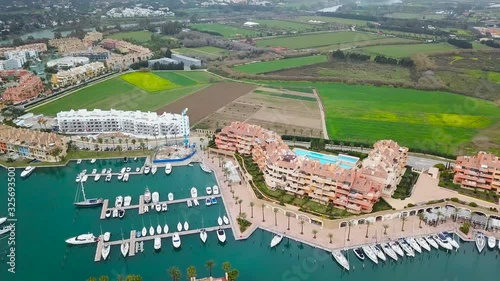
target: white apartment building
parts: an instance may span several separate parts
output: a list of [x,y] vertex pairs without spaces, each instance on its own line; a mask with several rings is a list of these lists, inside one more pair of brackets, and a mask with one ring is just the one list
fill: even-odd
[[14,70],[21,69],[23,66],[27,61],[25,57],[15,57],[5,60],[0,60],[0,64],[2,65],[1,69],[4,70]]
[[106,72],[106,66],[101,62],[95,62],[91,63],[69,69],[69,70],[60,71],[56,74],[52,75],[51,81],[53,88],[62,88],[81,83],[91,78],[93,78],[103,74]]
[[137,137],[150,138],[158,137],[159,138],[165,137],[169,138],[176,137],[181,137],[189,135],[189,117],[185,114],[180,114],[164,113],[160,115],[154,112],[150,112],[111,110],[107,111],[96,109],[89,111],[85,109],[58,112],[57,116],[57,122],[61,133],[74,134],[81,134],[104,133],[120,132]]

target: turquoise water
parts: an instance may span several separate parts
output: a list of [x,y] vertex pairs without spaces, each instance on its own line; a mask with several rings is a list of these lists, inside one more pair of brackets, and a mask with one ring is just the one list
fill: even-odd
[[[268,249],[272,234],[258,230],[246,241],[235,241],[231,232],[227,230],[228,240],[225,245],[219,245],[215,233],[209,233],[207,244],[203,245],[197,235],[182,236],[182,247],[179,251],[172,248],[170,239],[163,239],[162,252],[154,253],[152,240],[145,243],[145,251],[133,257],[123,258],[117,245],[111,251],[110,260],[94,263],[95,245],[69,247],[63,242],[66,238],[90,231],[99,235],[101,226],[104,231],[111,231],[113,240],[120,239],[122,229],[126,234],[132,229],[142,228],[143,220],[135,211],[129,210],[124,219],[99,220],[100,209],[76,209],[72,206],[77,185],[74,181],[75,175],[84,168],[91,170],[93,166],[121,168],[122,162],[113,160],[94,164],[84,163],[77,165],[73,162],[63,168],[38,168],[26,181],[18,178],[16,198],[17,205],[16,246],[16,274],[8,273],[6,261],[7,239],[0,237],[0,280],[86,280],[89,276],[105,274],[114,278],[119,274],[133,273],[142,275],[145,280],[171,280],[165,271],[172,265],[182,269],[184,281],[186,268],[191,265],[196,266],[199,276],[208,276],[208,271],[203,265],[209,259],[215,260],[214,275],[222,275],[221,263],[228,261],[241,272],[240,280],[248,281],[259,280],[271,281],[278,280],[288,281],[309,280],[403,280],[410,281],[433,280],[464,280],[468,279],[489,280],[500,274],[499,250],[485,252],[479,256],[472,243],[463,244],[459,252],[447,253],[443,251],[435,251],[419,255],[415,258],[396,262],[387,262],[377,266],[365,260],[365,266],[350,253],[351,265],[356,269],[348,273],[343,272],[329,254],[324,251],[286,239],[275,249]],[[163,199],[168,192],[174,192],[176,198],[188,197],[191,186],[197,186],[200,193],[205,186],[215,184],[214,175],[203,173],[197,165],[190,167],[174,167],[172,174],[167,177],[160,168],[155,176],[131,176],[129,183],[120,183],[115,179],[110,183],[88,181],[85,188],[89,197],[113,198],[118,195],[132,195],[135,203],[147,184],[152,191],[159,190]],[[169,211],[160,215],[153,211],[143,216],[145,225],[167,222],[172,230],[179,221],[188,220],[192,229],[201,227],[202,217],[204,226],[214,226],[219,213],[224,214],[223,204],[207,207],[202,204],[198,207],[189,209],[183,204],[169,205]],[[7,186],[7,171],[0,168],[0,181]],[[7,193],[2,189],[0,201],[7,202]],[[7,214],[3,202],[0,217]]]
[[337,156],[320,153],[306,150],[297,148],[294,148],[294,153],[299,156],[303,156],[309,159],[318,161],[322,164],[338,164],[339,162],[343,162],[338,165],[345,169],[351,169],[354,165],[359,159],[359,158],[342,155]]

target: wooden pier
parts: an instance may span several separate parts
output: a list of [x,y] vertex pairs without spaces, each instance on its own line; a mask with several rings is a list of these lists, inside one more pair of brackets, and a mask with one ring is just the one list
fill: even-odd
[[103,235],[101,235],[97,238],[99,238],[97,245],[96,253],[95,256],[94,261],[97,262],[101,260],[102,254],[101,254],[104,242]]
[[129,251],[128,255],[131,256],[135,256],[135,248],[136,230],[131,230],[130,234],[129,245]]

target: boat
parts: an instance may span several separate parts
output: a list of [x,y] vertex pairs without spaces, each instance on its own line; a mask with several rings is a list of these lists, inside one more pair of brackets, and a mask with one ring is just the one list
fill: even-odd
[[109,174],[112,172],[112,168],[108,168],[106,173]]
[[117,196],[115,202],[115,207],[118,208],[122,207],[123,205],[123,197],[121,196]]
[[149,174],[150,170],[150,167],[149,166],[145,166],[144,169],[144,173],[145,175]]
[[83,183],[81,183],[81,188],[83,199],[83,201],[77,202],[74,203],[75,206],[80,207],[93,207],[97,206],[102,205],[103,201],[103,199],[101,198],[93,198],[87,199],[86,197]]
[[[136,231],[136,238],[138,238],[142,237],[141,232],[140,231]],[[136,242],[136,246],[137,248],[137,243],[139,242]]]
[[224,243],[226,240],[226,235],[224,229],[220,228],[217,230],[217,234],[218,240],[222,243]]
[[421,253],[422,251],[421,247],[419,245],[413,237],[410,237],[405,239],[406,241],[416,252]]
[[121,172],[117,177],[118,180],[122,180],[124,176],[123,172],[122,174]]
[[439,233],[438,235],[434,235],[433,238],[438,244],[440,246],[444,248],[444,249],[451,250],[453,249],[452,245],[449,243],[447,239],[443,234]]
[[159,234],[163,233],[162,232],[162,228],[161,225],[158,225],[156,229],[156,233]]
[[90,163],[93,164],[96,162],[96,159],[91,159]]
[[215,185],[212,187],[212,191],[214,195],[218,195],[219,193],[219,187],[216,185]]
[[200,238],[203,243],[205,243],[207,239],[207,234],[205,230],[206,229],[201,229],[200,232]]
[[163,231],[166,235],[169,231],[169,228],[167,224],[165,224],[163,230]]
[[73,245],[79,245],[93,243],[97,242],[99,240],[93,234],[89,233],[87,234],[82,234],[75,237],[70,238],[66,240],[66,243]]
[[492,249],[494,249],[496,245],[496,238],[493,236],[489,236],[488,239],[487,243],[489,248]]
[[123,160],[124,163],[127,163],[128,161],[128,157],[124,157]]
[[79,183],[81,180],[81,176],[82,175],[78,174],[75,179],[75,182]]
[[396,261],[398,260],[398,256],[396,252],[392,249],[390,245],[386,243],[383,243],[380,245],[382,250],[383,250],[385,254],[391,258]]
[[3,217],[1,218],[0,219],[0,225],[4,223],[5,221],[6,223],[7,217]]
[[436,249],[439,249],[439,246],[435,240],[430,236],[425,236],[424,238],[429,245]]
[[189,199],[187,199],[186,203],[188,208],[192,207],[192,205],[193,205],[191,200]]
[[100,180],[101,176],[101,174],[97,174],[94,178],[95,183],[96,182]]
[[168,209],[167,203],[162,203],[161,206],[161,210],[163,211],[167,211]]
[[97,169],[93,169],[91,173],[91,174],[95,175],[97,173]]
[[198,197],[197,190],[195,187],[192,187],[190,191],[191,192],[191,196],[192,198],[196,198]]
[[123,209],[119,209],[118,212],[118,216],[121,220],[123,218],[125,214],[125,210]]
[[189,225],[187,221],[185,221],[184,224],[184,229],[185,231],[189,230]]
[[123,181],[126,182],[128,182],[129,178],[129,173],[125,173],[123,177]]
[[179,232],[182,231],[182,226],[181,222],[178,222],[177,227],[177,229]]
[[157,203],[159,202],[159,193],[155,191],[155,192],[152,193],[152,203],[156,204]]
[[460,246],[457,241],[456,242],[453,238],[453,234],[448,232],[443,232],[444,237],[445,236],[452,247],[458,249]]
[[110,245],[107,243],[105,243],[102,248],[101,253],[103,260],[106,260],[109,255],[110,251]]
[[426,251],[430,251],[431,249],[431,248],[424,238],[422,237],[419,237],[415,238],[416,242],[421,246],[421,248],[425,249]]
[[77,162],[77,164],[81,164],[82,160],[83,159],[78,159]]
[[106,182],[110,182],[112,177],[112,174],[107,174],[105,180]]
[[123,167],[120,171],[121,174],[124,174],[126,171],[126,167]]
[[146,187],[144,195],[144,202],[146,203],[150,203],[151,201],[151,193],[147,187]]
[[112,211],[109,209],[107,209],[105,213],[105,217],[108,218],[111,216]]
[[157,237],[154,240],[154,249],[156,250],[160,250],[161,248],[161,238]]
[[162,208],[161,204],[157,204],[156,203],[155,208],[157,212],[161,212]]
[[155,165],[153,165],[151,169],[151,173],[154,175],[157,171],[157,166]]
[[375,253],[378,258],[379,259],[383,261],[386,261],[386,257],[384,253],[381,248],[377,245],[372,245],[371,247],[373,252]]
[[138,159],[138,157],[134,157],[134,159],[132,160],[137,161]]
[[229,220],[227,216],[224,215],[223,218],[224,224],[228,225],[229,224]]
[[223,222],[223,219],[219,216],[217,220],[219,226],[222,226]]
[[211,197],[211,204],[213,205],[217,204],[217,199],[215,197]]
[[127,167],[125,171],[126,172],[128,173],[131,172],[132,168],[131,167]]
[[141,235],[144,237],[147,236],[147,231],[146,227],[143,227],[141,231]]
[[170,201],[174,200],[174,196],[173,193],[169,193],[168,196],[168,201]]
[[149,207],[146,205],[144,205],[143,208],[143,213],[148,213],[149,211]]
[[181,246],[181,242],[180,237],[178,233],[174,233],[172,239],[172,241],[174,248],[179,248]]
[[87,175],[83,175],[81,178],[80,182],[85,183],[87,181],[88,177]]
[[28,175],[32,175],[31,174],[35,169],[35,167],[31,166],[27,166],[21,173],[21,175],[20,173],[21,178],[26,178],[30,176]]
[[480,232],[479,231],[476,235],[475,239],[475,243],[477,248],[479,252],[480,254],[484,248],[486,244],[486,240],[484,234]]
[[274,236],[270,244],[271,249],[272,248],[276,246],[282,241],[283,237],[283,235],[278,234]]
[[199,201],[196,199],[192,199],[192,203],[193,202],[195,206],[199,206]]
[[124,257],[126,257],[127,253],[128,254],[130,244],[129,246],[129,242],[127,242],[123,241],[121,245],[121,252]]
[[350,266],[349,263],[345,257],[341,252],[340,250],[334,250],[333,252],[332,250],[332,255],[339,265],[340,265],[345,269],[349,271],[350,270]]
[[10,231],[11,231],[11,227],[9,226],[5,226],[4,228],[0,229],[0,235],[4,234]]
[[212,187],[208,186],[207,188],[206,186],[206,193],[207,195],[211,195],[212,193]]
[[117,218],[118,216],[118,209],[114,209],[112,212],[112,216],[113,218]]
[[188,163],[189,168],[190,167],[193,167],[193,164],[192,163]]
[[363,252],[361,248],[356,248],[354,249],[353,250],[353,251],[357,257],[361,260],[364,260],[365,258],[365,254],[364,256]]
[[201,164],[200,162],[200,166],[201,170],[207,173],[211,173],[213,171],[206,165],[204,165],[206,164],[202,162]]
[[101,174],[105,174],[107,170],[106,168],[105,168],[101,170]]
[[83,169],[81,173],[82,175],[86,174],[87,170],[88,169]]
[[170,173],[171,175],[172,169],[172,165],[170,164],[166,164],[165,169],[165,174],[169,175]]
[[210,198],[206,198],[205,202],[206,200],[206,206],[210,206],[211,204],[211,199]]
[[402,249],[403,249],[407,256],[414,257],[415,255],[414,249],[407,243],[405,239],[399,239],[398,242]]
[[150,226],[149,231],[149,235],[152,236],[154,235],[155,231],[155,230],[153,226]]
[[135,170],[136,172],[140,172],[140,168],[138,166]]
[[363,246],[362,249],[366,256],[376,264],[378,264],[378,260],[377,256],[370,246]]
[[400,256],[403,257],[405,256],[404,252],[400,246],[395,241],[391,241],[390,243],[389,241],[389,244],[392,250]]
[[106,232],[103,234],[103,238],[104,242],[108,242],[110,239],[111,234],[110,232]]
[[130,206],[132,198],[131,196],[125,196],[124,199],[124,204],[122,205],[126,206]]

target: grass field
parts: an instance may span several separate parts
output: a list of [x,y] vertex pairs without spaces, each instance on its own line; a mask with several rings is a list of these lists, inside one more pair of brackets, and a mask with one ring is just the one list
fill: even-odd
[[327,61],[326,56],[322,55],[317,55],[315,56],[301,57],[270,61],[255,63],[248,64],[235,67],[236,70],[251,74],[258,74],[263,73],[285,69],[291,68],[323,62]]
[[445,43],[429,43],[427,44],[415,44],[393,45],[375,46],[362,48],[358,50],[366,53],[374,55],[383,55],[391,57],[410,57],[417,53],[430,53],[434,52],[452,50],[457,48],[449,44]]
[[350,25],[366,25],[367,21],[357,20],[353,19],[337,18],[333,17],[315,16],[301,16],[296,19],[296,21],[297,21],[306,23],[311,20],[316,21],[320,21],[326,23],[334,23]]
[[150,40],[151,36],[153,33],[149,31],[134,31],[132,32],[121,32],[110,35],[109,38],[121,40],[128,39],[132,39],[141,42],[146,42]]
[[192,48],[185,48],[173,49],[173,52],[185,55],[192,55],[197,56],[197,55],[201,56],[210,57],[219,57],[223,55],[227,54],[228,51],[224,49],[219,48],[210,46],[204,46],[206,47]]
[[174,89],[179,87],[179,85],[175,84],[168,80],[160,77],[150,72],[133,72],[135,73],[130,73],[120,76],[123,80],[131,84],[149,92],[154,92],[164,90]]
[[300,31],[305,31],[310,30],[314,28],[312,25],[304,23],[300,23],[291,21],[277,20],[256,20],[255,22],[259,23],[261,27],[265,27],[277,29],[291,30]]
[[150,92],[135,86],[125,81],[121,77],[116,77],[94,85],[81,89],[76,92],[30,110],[31,112],[49,115],[54,115],[60,111],[67,110],[84,108],[91,110],[96,108],[106,110],[112,109],[129,110],[154,111],[163,107],[182,97],[190,94],[204,87],[210,83],[220,81],[220,79],[206,72],[197,71],[175,72],[171,71],[169,72],[155,72],[156,75],[170,80],[179,86],[174,89]]
[[215,32],[221,34],[222,36],[230,38],[235,37],[245,36],[247,35],[252,36],[256,33],[253,30],[235,27],[227,25],[219,24],[191,24],[190,28],[203,32],[203,31],[208,32]]
[[[276,82],[271,84],[287,87],[315,87],[320,94],[325,109],[327,129],[330,137],[337,140],[371,142],[387,138],[396,140],[401,144],[413,148],[433,150],[445,153],[456,153],[460,147],[479,148],[470,146],[473,139],[500,122],[500,111],[493,103],[469,97],[444,92],[386,88],[381,87],[327,83],[296,83]],[[480,149],[490,149],[490,147],[481,147]]]
[[360,42],[384,38],[384,37],[374,34],[355,32],[334,32],[330,33],[321,33],[309,34],[297,36],[257,40],[257,47],[286,47],[292,49],[300,49],[317,47],[354,42]]
[[436,14],[430,14],[410,13],[392,13],[390,14],[386,14],[385,17],[395,18],[406,19],[419,19],[423,20],[424,19],[431,20],[435,20],[444,19],[446,15]]

